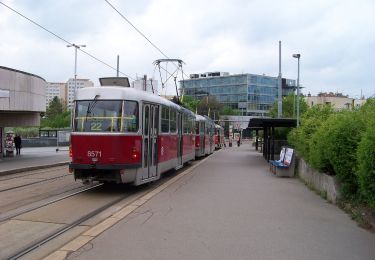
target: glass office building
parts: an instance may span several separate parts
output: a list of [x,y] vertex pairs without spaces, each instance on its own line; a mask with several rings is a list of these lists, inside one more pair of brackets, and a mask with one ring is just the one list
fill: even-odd
[[[263,75],[247,74],[229,75],[229,73],[221,72],[213,72],[215,73],[194,74],[190,75],[190,79],[180,81],[181,92],[187,96],[191,96],[198,99],[201,99],[207,96],[214,96],[217,101],[230,108],[240,110],[244,116],[268,116],[270,108],[272,107],[273,103],[277,101],[278,91],[278,78]],[[291,80],[282,78],[282,94],[285,96],[294,91],[296,84],[295,80]]]

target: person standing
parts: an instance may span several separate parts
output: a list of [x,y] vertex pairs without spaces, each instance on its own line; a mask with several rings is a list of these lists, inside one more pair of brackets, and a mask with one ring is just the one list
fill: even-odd
[[18,135],[17,134],[14,138],[14,141],[16,149],[16,154],[19,155],[20,153],[22,142],[22,140],[20,136]]

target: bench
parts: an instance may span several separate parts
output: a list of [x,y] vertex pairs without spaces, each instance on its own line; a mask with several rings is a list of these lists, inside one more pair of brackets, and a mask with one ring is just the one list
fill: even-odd
[[284,161],[285,154],[286,150],[286,147],[282,147],[280,153],[279,160],[270,160],[270,162],[269,160],[270,170],[273,174],[276,168],[276,165],[282,164]]
[[294,149],[290,148],[283,147],[281,150],[280,155],[280,159],[278,160],[270,161],[270,171],[274,174],[279,177],[293,177],[294,175],[294,170],[295,166],[294,159]]

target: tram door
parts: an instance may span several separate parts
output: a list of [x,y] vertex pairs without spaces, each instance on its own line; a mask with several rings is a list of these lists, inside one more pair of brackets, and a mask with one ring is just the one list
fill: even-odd
[[182,162],[183,148],[183,134],[182,136],[183,131],[183,127],[182,122],[183,122],[182,117],[183,116],[182,113],[178,112],[176,113],[178,114],[177,117],[178,133],[177,150],[177,154],[178,166],[182,166]]
[[206,134],[205,123],[203,122],[201,122],[199,123],[200,127],[200,151],[203,156],[205,154],[205,150],[206,144],[205,145]]
[[142,179],[152,178],[157,176],[157,169],[158,157],[157,140],[159,129],[159,107],[156,105],[148,104],[144,104],[143,107],[143,150],[142,148],[143,154],[143,167],[146,168],[145,174],[142,177]]

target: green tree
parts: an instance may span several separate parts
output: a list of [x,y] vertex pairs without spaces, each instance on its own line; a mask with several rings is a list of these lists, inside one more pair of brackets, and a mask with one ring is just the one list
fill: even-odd
[[71,124],[71,111],[67,110],[69,111],[65,111],[60,114],[56,116],[52,119],[46,118],[42,119],[41,123],[41,127],[44,128],[69,128]]
[[66,108],[58,97],[54,97],[52,101],[50,102],[45,114],[45,116],[41,121],[41,127],[46,128],[66,128],[70,127],[71,116],[71,112],[66,110]]
[[52,120],[56,117],[61,114],[65,111],[65,108],[60,99],[56,96],[50,102],[46,111],[46,112],[45,116],[49,119]]
[[239,110],[233,109],[227,106],[226,106],[222,109],[221,114],[224,115],[241,115],[241,111]]
[[197,110],[198,114],[203,115],[208,115],[212,118],[216,117],[217,119],[221,112],[223,106],[222,104],[218,102],[214,96],[205,96],[207,97],[203,97],[203,99],[199,101],[197,108]]
[[[290,94],[290,95],[283,97],[282,102],[282,118],[293,118],[293,115],[296,117],[296,112],[293,114],[293,102],[296,102],[294,108],[295,108],[295,112],[297,108],[297,96],[293,93]],[[303,96],[300,96],[300,115],[302,115],[307,111],[308,107],[308,106]],[[270,110],[270,113],[271,117],[276,118],[278,114],[278,102],[276,101],[272,106]]]
[[182,99],[182,106],[190,110],[195,113],[197,110],[198,105],[200,101],[194,98],[195,97],[188,96],[184,96]]

